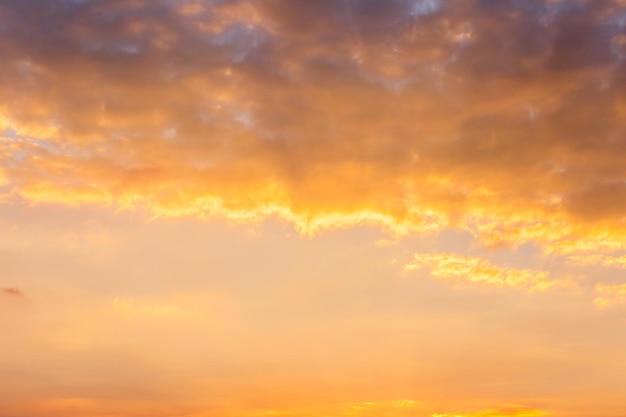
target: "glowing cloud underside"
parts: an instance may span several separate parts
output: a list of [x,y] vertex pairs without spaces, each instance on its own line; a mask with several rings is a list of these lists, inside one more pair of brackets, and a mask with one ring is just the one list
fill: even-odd
[[33,0],[0,4],[0,52],[4,63],[0,69],[0,182],[6,192],[32,201],[68,204],[104,204],[117,208],[146,210],[153,217],[225,218],[246,222],[278,217],[293,223],[302,233],[361,224],[377,224],[398,234],[434,233],[450,227],[470,231],[486,246],[515,246],[528,242],[539,244],[546,253],[591,253],[620,250],[626,237],[626,147],[622,136],[626,128],[624,2],[504,1],[495,6],[479,1],[308,2],[240,1],[111,1],[55,2]]

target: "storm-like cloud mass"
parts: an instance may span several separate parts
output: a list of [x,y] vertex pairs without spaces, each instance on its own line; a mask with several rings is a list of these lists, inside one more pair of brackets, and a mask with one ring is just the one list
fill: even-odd
[[224,217],[245,221],[275,216],[288,220],[303,232],[373,222],[398,233],[432,233],[448,228],[468,230],[485,246],[514,246],[531,241],[548,253],[616,251],[622,248],[626,233],[626,9],[625,1],[543,0],[369,0],[311,1],[22,0],[0,3],[0,180],[7,198],[18,196],[34,202],[92,203],[144,210],[154,216]]

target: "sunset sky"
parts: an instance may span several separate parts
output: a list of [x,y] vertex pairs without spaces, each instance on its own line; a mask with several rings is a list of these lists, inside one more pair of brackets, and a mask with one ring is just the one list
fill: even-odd
[[0,417],[626,417],[626,0],[0,0]]

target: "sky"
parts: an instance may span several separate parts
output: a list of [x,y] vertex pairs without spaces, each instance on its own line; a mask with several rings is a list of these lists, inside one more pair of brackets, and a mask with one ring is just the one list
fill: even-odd
[[0,8],[0,417],[624,417],[626,407],[626,0],[6,0]]

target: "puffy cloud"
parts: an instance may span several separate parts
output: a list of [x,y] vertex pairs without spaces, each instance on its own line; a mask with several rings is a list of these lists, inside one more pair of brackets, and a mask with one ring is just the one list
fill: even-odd
[[412,271],[422,269],[428,269],[433,277],[444,280],[485,284],[500,287],[508,287],[524,289],[531,291],[544,291],[556,286],[564,286],[571,285],[571,280],[551,278],[548,272],[497,266],[482,258],[448,254],[415,254],[413,260],[404,266],[404,271]]
[[396,233],[435,233],[449,227],[471,231],[486,246],[515,246],[532,241],[549,253],[610,251],[622,247],[626,234],[624,207],[626,105],[623,48],[625,4],[617,1],[437,1],[433,0],[355,1],[187,1],[102,0],[85,2],[29,0],[0,4],[0,55],[5,63],[0,70],[0,183],[30,201],[69,204],[103,204],[118,208],[146,210],[150,216],[226,217],[238,221],[256,221],[275,216],[293,223],[303,233],[367,223],[380,225]]

